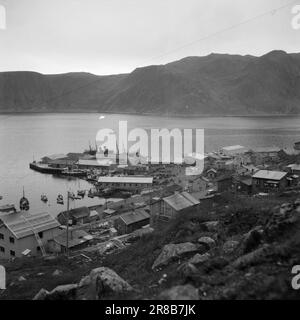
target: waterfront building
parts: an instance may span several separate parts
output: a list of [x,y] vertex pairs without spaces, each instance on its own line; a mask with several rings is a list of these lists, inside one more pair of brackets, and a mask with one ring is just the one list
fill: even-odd
[[283,190],[287,185],[287,180],[286,178],[288,173],[286,172],[279,171],[259,170],[259,171],[255,173],[252,177],[252,187],[254,192],[256,191],[260,191],[265,192]]
[[153,177],[139,176],[113,176],[111,177],[105,176],[103,177],[99,177],[98,182],[98,187],[102,189],[108,188],[113,189],[124,190],[135,191],[139,191],[146,188],[151,188],[153,184]]

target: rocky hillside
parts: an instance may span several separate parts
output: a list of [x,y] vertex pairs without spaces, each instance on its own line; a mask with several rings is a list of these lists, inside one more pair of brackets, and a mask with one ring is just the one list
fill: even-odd
[[173,115],[177,114],[188,115],[237,115],[260,114],[295,114],[300,112],[300,54],[288,54],[282,51],[273,51],[261,57],[215,54],[203,57],[188,57],[181,60],[164,65],[150,66],[136,69],[130,74],[107,76],[98,76],[86,73],[74,73],[55,75],[44,75],[32,72],[8,72],[0,73],[0,112],[69,112],[73,111],[88,112],[121,112]]
[[48,260],[40,259],[21,259],[6,265],[8,274],[8,288],[0,294],[1,299],[74,299],[247,299],[280,299],[299,298],[299,293],[291,288],[292,266],[299,264],[300,248],[300,203],[297,192],[265,198],[251,198],[224,194],[214,206],[203,207],[200,212],[192,211],[166,224],[160,225],[154,233],[146,235],[133,244],[124,249],[104,256],[97,255],[91,256],[91,260],[58,258]]

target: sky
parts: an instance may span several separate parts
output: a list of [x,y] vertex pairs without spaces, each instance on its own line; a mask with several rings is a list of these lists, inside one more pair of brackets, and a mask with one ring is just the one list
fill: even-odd
[[[211,53],[248,54],[259,56],[276,49],[284,50],[288,52],[300,52],[300,30],[293,29],[291,22],[293,18],[292,9],[295,5],[300,4],[300,0],[151,0],[0,0],[0,11],[5,8],[6,28],[0,28],[0,71],[30,70],[48,74],[71,72],[88,72],[101,75],[109,74],[128,73],[138,67],[156,64],[163,64],[189,56],[203,56]],[[286,6],[276,11],[270,11],[283,6]]]

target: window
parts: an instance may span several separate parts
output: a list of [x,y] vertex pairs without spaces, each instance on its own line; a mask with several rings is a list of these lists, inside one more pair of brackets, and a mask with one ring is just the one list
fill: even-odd
[[38,235],[40,238],[43,238],[43,232],[39,232]]
[[9,237],[10,244],[11,243],[15,243],[15,239],[13,237]]
[[4,253],[5,252],[5,248],[1,246],[0,247],[0,252]]
[[36,248],[38,252],[42,250],[41,249],[40,246],[36,246],[38,247]]
[[14,257],[15,255],[15,251],[11,250],[10,251],[10,255]]
[[4,240],[4,236],[1,232],[0,235],[0,240]]

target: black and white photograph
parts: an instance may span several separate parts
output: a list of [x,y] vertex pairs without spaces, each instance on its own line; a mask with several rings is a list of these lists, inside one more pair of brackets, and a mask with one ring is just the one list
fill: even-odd
[[[300,0],[0,0],[0,306],[11,300],[43,300],[101,300],[101,314],[111,319],[175,316],[199,318],[207,300],[300,300]],[[210,313],[219,309],[210,304]]]

